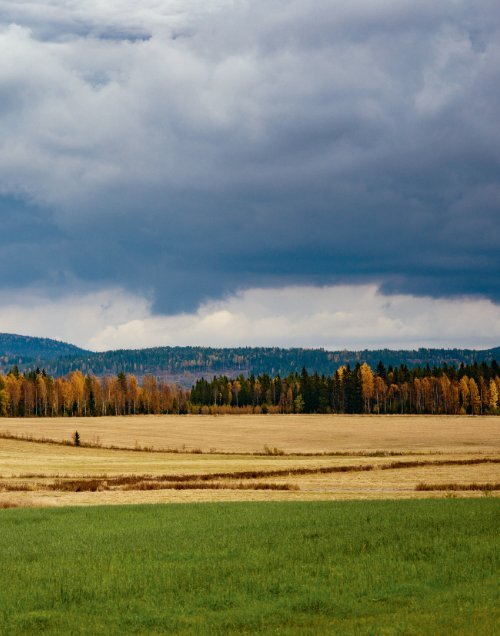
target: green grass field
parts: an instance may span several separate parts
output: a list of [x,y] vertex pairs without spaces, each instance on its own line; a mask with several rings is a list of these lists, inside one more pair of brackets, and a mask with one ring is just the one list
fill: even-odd
[[187,505],[0,510],[0,634],[157,634],[161,633],[212,634],[238,633],[309,634],[499,634],[498,553],[499,502],[493,498],[408,501],[196,504]]

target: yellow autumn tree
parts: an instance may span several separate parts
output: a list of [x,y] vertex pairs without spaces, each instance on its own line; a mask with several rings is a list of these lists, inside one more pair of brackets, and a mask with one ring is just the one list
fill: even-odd
[[10,407],[10,411],[13,416],[19,414],[19,407],[21,399],[22,391],[22,377],[9,373],[5,379],[5,390],[7,390]]
[[140,391],[137,379],[135,375],[129,374],[127,377],[127,399],[129,411],[129,415],[131,412],[136,415],[136,410],[140,395]]
[[0,416],[4,416],[8,414],[9,400],[9,394],[5,386],[5,379],[0,376]]
[[61,392],[63,405],[66,412],[70,412],[73,404],[73,388],[70,381],[66,380],[61,380]]
[[470,397],[469,380],[467,376],[463,376],[460,382],[460,395],[462,406],[463,413],[465,414],[470,404]]
[[366,362],[361,365],[360,370],[361,381],[362,387],[362,395],[364,403],[364,407],[365,413],[371,413],[371,401],[374,396],[374,376],[371,368]]
[[489,385],[489,403],[488,405],[491,412],[495,412],[498,407],[498,399],[499,397],[497,384],[494,379],[491,379]]
[[376,403],[375,409],[377,413],[381,413],[381,403],[385,404],[384,405],[384,412],[386,409],[386,403],[387,387],[383,378],[377,375],[374,380],[374,392]]
[[470,399],[471,409],[473,415],[479,415],[481,412],[481,400],[479,390],[477,384],[472,377],[469,381]]
[[84,395],[85,381],[83,375],[80,371],[74,371],[69,378],[73,396],[73,401],[76,402],[77,407],[77,411],[79,415],[81,414]]
[[158,392],[156,379],[150,375],[146,375],[143,380],[142,394],[144,402],[145,409],[148,414],[156,412],[156,408],[157,396]]
[[36,414],[42,414],[47,415],[47,387],[45,379],[42,374],[38,374],[36,378],[36,384],[35,382],[36,390]]
[[103,402],[103,393],[101,383],[95,376],[92,376],[90,380],[90,389],[93,399],[94,403],[94,407],[96,411],[96,415],[100,411],[101,416],[105,414],[105,408]]
[[239,395],[241,388],[241,384],[238,380],[234,380],[232,383],[232,391],[237,408],[239,405]]
[[443,405],[443,410],[446,414],[450,412],[450,405],[452,401],[452,389],[451,391],[452,384],[450,380],[446,374],[443,374],[439,379],[439,384]]

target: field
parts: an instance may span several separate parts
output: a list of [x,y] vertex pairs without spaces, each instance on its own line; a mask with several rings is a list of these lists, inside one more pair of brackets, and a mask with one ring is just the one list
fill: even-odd
[[254,633],[307,634],[495,634],[500,626],[498,595],[498,505],[495,499],[455,499],[399,502],[338,502],[253,504],[249,503],[158,506],[67,508],[55,510],[0,510],[2,567],[0,571],[0,630],[2,634],[85,634],[164,633],[189,634]]
[[178,449],[246,453],[262,452],[263,446],[277,447],[288,453],[307,452],[318,452],[395,450],[399,451],[468,452],[476,450],[483,452],[498,451],[500,447],[500,418],[493,416],[474,417],[466,416],[390,416],[319,415],[162,416],[145,416],[78,418],[0,418],[0,431],[8,431],[22,435],[30,435],[58,440],[70,440],[75,430],[79,431],[84,441],[133,448],[137,446],[159,449]]
[[[476,496],[481,497],[498,494],[500,479],[500,419],[495,417],[363,416],[139,416],[116,418],[3,419],[0,423],[0,506],[39,506],[213,501],[380,499]],[[79,433],[83,447],[68,446],[76,429]]]
[[[152,417],[0,420],[0,582],[0,634],[114,634],[133,633],[220,634],[224,633],[336,634],[492,634],[500,631],[497,588],[500,469],[499,419],[491,417],[377,417],[294,416]],[[70,445],[75,429],[79,432],[82,446]],[[172,503],[167,507],[142,504]]]

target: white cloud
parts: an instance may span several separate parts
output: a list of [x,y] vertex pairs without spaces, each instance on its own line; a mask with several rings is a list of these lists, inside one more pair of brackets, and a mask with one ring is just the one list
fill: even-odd
[[79,35],[91,34],[110,37],[137,36],[149,35],[153,32],[185,27],[195,18],[199,19],[226,6],[232,6],[233,0],[165,0],[142,0],[138,2],[134,0],[86,0],[82,3],[78,0],[39,0],[35,2],[23,0],[0,0],[0,17],[3,22],[13,22],[28,26],[45,38],[58,38]]
[[28,300],[25,294],[7,303],[2,299],[0,314],[0,331],[58,338],[95,350],[144,347],[166,345],[324,347],[330,349],[449,347],[486,348],[500,344],[500,307],[485,299],[463,298],[450,300],[406,295],[385,296],[373,285],[320,287],[289,287],[278,289],[249,289],[220,301],[207,302],[194,313],[169,316],[154,316],[146,299],[117,290],[109,290],[78,297],[65,297],[49,301],[35,295]]
[[6,291],[0,293],[0,331],[40,337],[50,337],[86,347],[95,336],[111,325],[120,325],[131,322],[136,318],[146,319],[149,315],[149,303],[144,298],[134,297],[119,290],[111,289],[92,293],[60,296],[52,298],[42,295],[36,290]]

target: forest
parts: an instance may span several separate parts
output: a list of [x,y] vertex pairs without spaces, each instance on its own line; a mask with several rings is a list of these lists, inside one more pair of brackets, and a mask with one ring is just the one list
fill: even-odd
[[84,375],[111,376],[122,372],[132,374],[141,379],[146,375],[152,375],[172,383],[179,383],[185,388],[190,388],[198,379],[221,375],[236,379],[241,373],[245,376],[267,374],[271,377],[277,376],[286,377],[290,373],[300,373],[303,366],[310,373],[332,375],[341,366],[367,363],[374,369],[380,360],[387,367],[405,364],[410,368],[416,367],[452,365],[458,368],[461,362],[468,365],[500,359],[500,348],[485,350],[455,349],[438,349],[396,350],[330,351],[323,349],[260,347],[217,348],[188,346],[182,347],[158,347],[145,349],[96,352],[85,351],[70,344],[52,340],[0,333],[0,373],[7,373],[15,364],[25,373],[37,367],[56,377],[64,376],[74,371],[81,371]]
[[310,373],[306,368],[286,376],[264,374],[230,378],[226,375],[214,376],[212,380],[198,379],[190,391],[147,374],[139,381],[136,375],[121,373],[99,377],[76,370],[63,377],[54,377],[39,369],[23,373],[16,367],[0,377],[0,415],[13,417],[90,416],[150,414],[298,413],[377,414],[499,414],[500,370],[497,361],[469,365],[430,367],[386,366],[380,361],[374,370],[366,363],[340,366],[333,375]]
[[197,381],[190,394],[190,404],[207,407],[228,406],[232,408],[260,408],[262,412],[299,413],[406,414],[499,414],[500,372],[496,361],[489,363],[462,365],[457,369],[446,365],[432,369],[428,366],[410,369],[405,365],[386,368],[380,361],[374,371],[367,363],[357,364],[352,368],[348,365],[342,366],[331,376],[315,373],[311,374],[304,368],[301,373],[291,373],[285,379],[278,376],[272,378],[265,373],[259,376],[239,377],[233,380],[221,375],[209,382],[204,379]]

